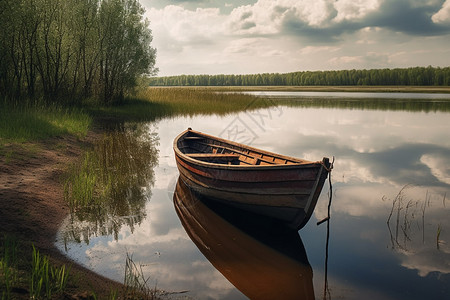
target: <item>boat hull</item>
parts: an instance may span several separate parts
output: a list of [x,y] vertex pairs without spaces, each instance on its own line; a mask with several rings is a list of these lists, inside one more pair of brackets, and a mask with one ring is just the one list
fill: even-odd
[[292,164],[280,165],[237,166],[206,162],[191,158],[180,151],[175,151],[176,162],[182,180],[195,191],[210,198],[247,211],[268,216],[279,220],[292,228],[299,229],[305,225],[310,218],[328,174],[327,165],[328,161]]

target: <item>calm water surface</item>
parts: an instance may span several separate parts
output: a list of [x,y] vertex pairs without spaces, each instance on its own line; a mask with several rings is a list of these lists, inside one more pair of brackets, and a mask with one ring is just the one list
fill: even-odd
[[351,98],[370,99],[368,98],[377,99],[445,99],[449,99],[450,95],[443,93],[393,93],[385,92],[387,93],[371,92],[337,92],[295,91],[248,91],[242,93],[253,95],[269,97],[274,98],[298,98],[302,97],[325,98]]
[[[333,191],[328,252],[327,295],[332,299],[450,299],[450,110],[380,110],[353,108],[280,106],[223,116],[172,117],[146,124],[127,124],[113,134],[130,136],[144,144],[116,149],[132,160],[126,177],[146,179],[131,181],[122,187],[125,191],[116,195],[130,208],[120,215],[115,208],[105,212],[102,221],[83,217],[67,219],[59,234],[58,245],[61,250],[78,262],[112,279],[123,281],[126,254],[131,253],[135,262],[141,264],[153,287],[174,292],[189,291],[171,298],[185,297],[196,299],[246,299],[245,295],[233,286],[232,282],[248,295],[254,295],[248,289],[249,277],[266,287],[272,274],[293,278],[288,274],[301,274],[301,279],[291,281],[293,286],[303,286],[298,299],[322,299],[324,294],[327,225],[315,225],[327,215],[329,185],[325,185],[311,221],[297,234],[274,234],[263,222],[258,230],[248,231],[217,212],[224,211],[187,203],[193,199],[178,183],[178,174],[172,148],[173,138],[188,127],[282,154],[319,161],[324,156],[335,157],[332,179]],[[267,293],[277,293],[277,285],[281,291],[289,289],[280,283],[271,287]],[[283,250],[267,241],[280,239],[277,245],[286,245]]]

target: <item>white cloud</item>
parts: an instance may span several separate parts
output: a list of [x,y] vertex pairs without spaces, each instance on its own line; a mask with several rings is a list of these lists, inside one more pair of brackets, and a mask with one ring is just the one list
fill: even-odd
[[267,0],[260,0],[253,5],[240,6],[233,10],[229,17],[228,26],[232,34],[273,34],[280,33],[285,22],[292,20],[303,22],[309,26],[318,27],[324,24],[326,21],[331,19],[334,13],[334,9],[330,1],[324,0],[313,1],[303,0],[279,0],[275,1]]
[[176,42],[181,42],[185,45],[199,42],[200,41],[205,42],[216,38],[223,30],[222,25],[224,17],[220,13],[218,8],[198,8],[194,11],[185,9],[179,6],[170,5],[160,9],[155,9],[153,8],[147,11],[147,16],[151,21],[151,26],[154,33],[155,39],[165,36]]
[[[305,70],[313,70],[410,67],[415,66],[446,66],[450,63],[448,35],[415,36],[414,32],[422,30],[422,23],[428,26],[421,33],[439,29],[441,35],[445,27],[445,22],[450,22],[450,0],[441,5],[437,0],[407,2],[403,12],[399,4],[392,0],[321,0],[317,1],[305,0],[260,0],[246,5],[234,5],[235,9],[223,10],[224,6],[213,8],[197,8],[193,5],[169,5],[158,8],[147,7],[146,17],[151,21],[150,25],[153,32],[153,45],[157,50],[157,66],[161,70],[160,76],[182,74],[200,74],[286,72]],[[407,16],[411,10],[421,23],[411,27],[408,22],[412,22]],[[421,8],[437,12],[432,18],[424,12],[418,12]],[[425,49],[429,52],[417,52]]]
[[341,49],[340,47],[332,46],[308,46],[299,50],[299,54],[304,55],[306,55],[321,52],[335,52],[340,50]]
[[350,20],[361,19],[369,13],[374,11],[378,9],[381,3],[377,0],[368,0],[370,1],[362,0],[337,0],[334,5],[337,12],[337,14],[334,20],[336,22],[340,22],[346,20]]
[[432,17],[432,21],[439,24],[450,24],[450,0],[446,0],[443,5],[441,9],[435,14]]

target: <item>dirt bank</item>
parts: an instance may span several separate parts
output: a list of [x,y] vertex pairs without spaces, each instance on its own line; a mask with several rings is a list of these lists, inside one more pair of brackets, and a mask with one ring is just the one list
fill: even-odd
[[[16,144],[7,144],[0,147],[0,234],[2,238],[6,235],[15,236],[23,247],[34,245],[39,249],[42,254],[49,255],[53,264],[60,265],[71,265],[71,278],[66,299],[88,299],[90,294],[95,293],[99,299],[107,298],[111,290],[121,290],[121,285],[96,274],[76,264],[58,251],[54,244],[56,233],[62,221],[69,213],[69,209],[63,198],[63,191],[62,178],[69,165],[79,159],[82,152],[98,136],[92,132],[88,137],[82,140],[67,136],[34,143]],[[14,297],[28,299],[28,294],[25,287],[16,292]]]

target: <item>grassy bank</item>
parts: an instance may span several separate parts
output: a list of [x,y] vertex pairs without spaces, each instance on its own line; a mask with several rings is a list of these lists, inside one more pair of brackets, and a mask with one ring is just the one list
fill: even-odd
[[87,134],[92,122],[92,117],[82,109],[76,108],[66,108],[58,106],[34,105],[13,105],[2,103],[0,106],[0,145],[6,143],[20,143],[41,140],[52,137],[67,134],[73,135],[82,138]]

